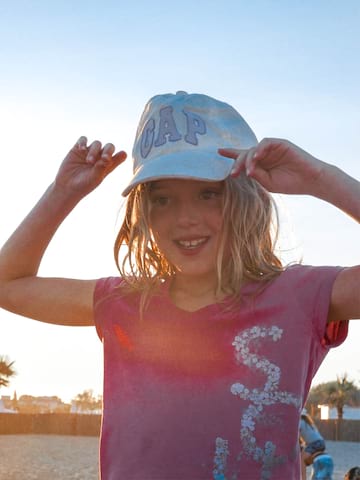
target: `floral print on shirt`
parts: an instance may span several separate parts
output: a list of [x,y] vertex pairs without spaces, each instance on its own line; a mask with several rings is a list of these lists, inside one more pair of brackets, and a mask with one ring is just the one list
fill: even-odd
[[[237,334],[232,344],[235,349],[235,359],[238,364],[244,365],[255,371],[263,373],[266,377],[266,381],[262,389],[260,388],[249,389],[239,381],[231,385],[230,391],[233,395],[250,402],[241,417],[240,437],[244,454],[262,465],[260,480],[269,480],[272,476],[272,471],[275,466],[286,461],[286,457],[276,454],[276,444],[269,440],[262,446],[257,443],[256,432],[256,424],[260,420],[264,410],[267,406],[279,403],[293,406],[299,410],[301,405],[301,399],[289,392],[279,390],[279,384],[281,376],[281,371],[279,367],[268,360],[251,351],[251,342],[269,338],[274,342],[280,341],[284,330],[276,326],[266,327],[254,326]],[[238,478],[236,474],[226,478],[226,460],[229,453],[228,441],[217,437],[213,476],[214,480],[229,480]]]

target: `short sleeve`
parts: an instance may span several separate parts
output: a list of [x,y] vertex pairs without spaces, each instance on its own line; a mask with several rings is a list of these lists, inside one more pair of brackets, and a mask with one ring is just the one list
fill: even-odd
[[335,322],[328,324],[327,322],[331,299],[332,290],[336,277],[344,268],[336,266],[319,266],[295,265],[288,268],[286,272],[286,281],[290,283],[296,290],[296,296],[301,307],[306,312],[311,320],[314,341],[321,348],[327,349],[340,345],[346,338],[348,330],[348,320]]
[[305,334],[304,341],[306,355],[302,361],[307,365],[306,370],[306,386],[305,391],[307,391],[315,374],[331,348],[338,346],[346,339],[348,330],[348,320],[328,324],[327,322],[333,286],[337,276],[341,271],[343,267],[329,266],[317,266],[296,265],[288,267],[282,280],[288,287],[286,291],[293,295],[296,307],[301,314],[296,320],[303,322],[303,325],[297,326],[295,330],[300,337]]
[[337,276],[342,271],[342,267],[329,266],[331,267],[308,267],[311,280],[316,294],[314,306],[313,326],[317,337],[320,341],[321,346],[327,349],[339,346],[347,337],[349,320],[340,320],[336,322],[328,323],[327,322],[331,299],[332,289]]
[[329,347],[336,347],[342,344],[345,340],[347,336],[348,332],[348,327],[349,323],[348,319],[343,321],[329,323],[326,327],[325,334],[322,340],[323,345]]

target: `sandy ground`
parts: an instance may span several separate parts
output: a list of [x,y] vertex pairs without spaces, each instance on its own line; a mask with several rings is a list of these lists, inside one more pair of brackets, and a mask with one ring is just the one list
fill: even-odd
[[[94,437],[83,437],[48,435],[0,435],[0,480],[98,480],[98,439]],[[360,464],[360,443],[346,442],[332,442],[327,442],[328,451],[333,457],[335,465],[335,471],[334,480],[343,480],[344,474],[350,467]]]
[[50,435],[0,435],[0,480],[98,480],[98,447],[99,443],[97,437],[66,436]]

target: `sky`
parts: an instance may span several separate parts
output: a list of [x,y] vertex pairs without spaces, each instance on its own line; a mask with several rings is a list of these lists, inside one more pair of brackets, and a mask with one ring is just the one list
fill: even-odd
[[[231,104],[242,114],[260,139],[264,137],[286,138],[323,160],[338,166],[360,180],[359,132],[360,128],[360,3],[356,0],[249,1],[241,0],[184,0],[180,3],[160,1],[21,1],[7,2],[0,0],[0,129],[1,151],[0,198],[0,244],[4,242],[53,180],[61,161],[80,135],[114,144],[130,154],[138,120],[145,104],[152,95],[181,90],[207,94]],[[86,389],[102,394],[102,346],[93,327],[68,327],[47,325],[0,310],[0,353],[15,361],[16,376],[0,395],[57,395],[67,402]],[[41,266],[40,275],[94,278],[118,274],[112,256],[112,248],[121,217],[123,201],[121,193],[131,175],[131,159],[122,165],[67,218],[51,244]],[[282,196],[279,200],[284,226],[281,236],[286,261],[301,259],[306,265],[358,265],[360,232],[358,224],[331,205],[310,197]],[[360,340],[360,322],[352,321],[346,341],[327,355],[312,384],[334,380],[345,372],[360,386],[358,347]]]

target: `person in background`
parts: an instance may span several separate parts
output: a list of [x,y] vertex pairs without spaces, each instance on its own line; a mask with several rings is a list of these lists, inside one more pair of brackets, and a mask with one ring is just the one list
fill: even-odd
[[360,467],[358,466],[354,466],[356,467],[352,467],[346,474],[345,473],[344,480],[360,480]]
[[301,415],[300,422],[300,440],[302,452],[302,458],[304,467],[302,471],[303,479],[306,478],[306,467],[311,465],[312,467],[311,480],[332,480],[333,477],[334,465],[332,457],[326,452],[326,446],[325,441],[312,419],[304,409]]

